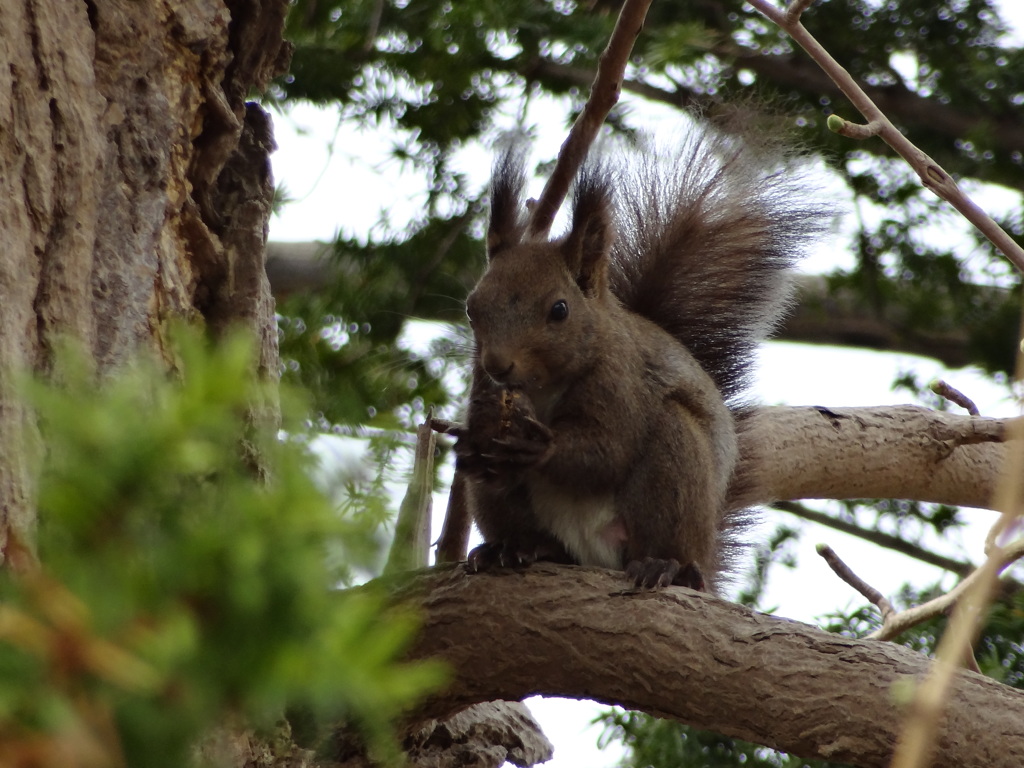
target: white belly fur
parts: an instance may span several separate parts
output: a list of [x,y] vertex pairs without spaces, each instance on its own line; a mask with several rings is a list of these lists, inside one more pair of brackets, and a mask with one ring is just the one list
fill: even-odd
[[611,494],[581,497],[567,494],[555,485],[538,478],[530,483],[532,507],[540,525],[561,541],[580,564],[615,569],[622,569],[622,546],[625,536],[615,534],[622,526],[617,525],[613,498]]

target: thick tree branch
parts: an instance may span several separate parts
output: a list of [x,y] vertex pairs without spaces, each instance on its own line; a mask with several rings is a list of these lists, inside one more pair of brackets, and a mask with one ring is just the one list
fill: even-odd
[[[754,613],[740,606],[675,587],[651,594],[627,592],[621,574],[594,569],[562,567],[544,564],[523,571],[468,576],[458,567],[420,573],[401,593],[401,600],[419,611],[425,626],[411,656],[445,659],[453,672],[452,685],[421,707],[415,718],[443,716],[473,703],[498,698],[516,699],[537,694],[590,698],[629,707],[808,757],[814,756],[861,766],[882,766],[888,763],[902,718],[899,693],[928,670],[928,659],[903,647],[830,635],[803,624]],[[977,675],[963,672],[957,676],[938,742],[941,757],[936,765],[1017,768],[1024,760],[1024,694]]]
[[854,499],[863,498],[903,498],[962,506],[992,508],[992,495],[1006,455],[1005,438],[1010,419],[989,419],[932,411],[915,405],[857,408],[791,407],[760,407],[751,418],[749,428],[741,434],[745,472],[749,472],[748,483],[732,501],[737,507],[808,498]]

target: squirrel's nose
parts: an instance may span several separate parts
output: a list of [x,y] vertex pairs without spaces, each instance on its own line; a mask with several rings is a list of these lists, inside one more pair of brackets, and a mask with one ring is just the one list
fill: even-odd
[[511,376],[515,366],[515,362],[501,355],[489,352],[483,356],[482,364],[485,371],[489,376],[497,382],[502,384],[506,383]]

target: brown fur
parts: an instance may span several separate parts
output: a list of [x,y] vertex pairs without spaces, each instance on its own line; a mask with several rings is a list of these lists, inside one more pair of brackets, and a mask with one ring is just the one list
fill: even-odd
[[[627,174],[607,165],[585,168],[577,184],[570,232],[555,242],[525,241],[520,201],[524,184],[521,156],[509,151],[496,164],[488,242],[489,268],[466,302],[476,341],[476,362],[467,429],[457,448],[460,469],[471,476],[468,501],[486,543],[470,557],[471,569],[524,563],[541,558],[627,569],[640,586],[656,587],[669,582],[716,590],[725,567],[739,514],[726,512],[726,497],[737,461],[736,425],[726,401],[742,392],[755,346],[777,322],[787,299],[785,271],[824,218],[801,198],[799,180],[763,169],[764,152],[723,134],[703,129],[672,158],[645,157]],[[520,396],[513,416],[494,418],[506,388]],[[517,426],[500,434],[484,426],[511,418]]]

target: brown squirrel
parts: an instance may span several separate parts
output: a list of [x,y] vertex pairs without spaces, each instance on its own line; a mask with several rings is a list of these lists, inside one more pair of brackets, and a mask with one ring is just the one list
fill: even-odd
[[790,173],[777,146],[702,127],[670,158],[648,153],[626,168],[599,162],[584,167],[576,183],[570,232],[553,242],[528,239],[522,198],[525,182],[523,153],[513,147],[499,156],[492,181],[487,270],[466,301],[475,340],[474,371],[466,427],[457,431],[457,469],[468,477],[467,501],[485,542],[469,554],[471,572],[544,560],[624,569],[639,588],[657,588],[671,583],[716,592],[745,513],[727,508],[726,498],[737,464],[738,397],[745,388],[755,348],[781,318],[789,295],[787,271],[825,223],[825,210],[811,202],[802,176]]

